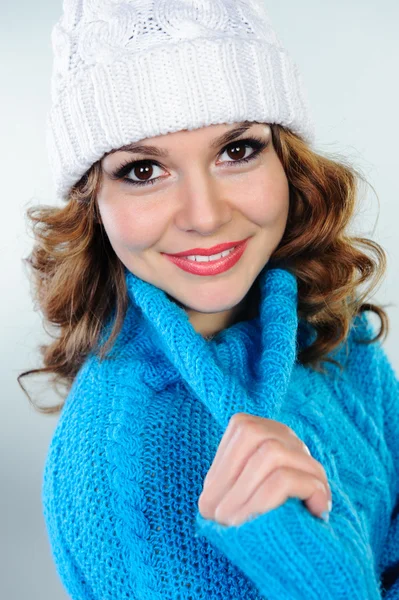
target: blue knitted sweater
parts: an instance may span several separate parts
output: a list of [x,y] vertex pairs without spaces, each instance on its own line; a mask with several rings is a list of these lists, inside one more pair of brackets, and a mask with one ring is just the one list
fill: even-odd
[[[48,450],[43,477],[42,497],[45,521],[54,560],[63,585],[73,600],[260,600],[370,600],[399,598],[399,522],[398,509],[399,477],[399,408],[398,379],[380,343],[358,344],[358,340],[376,335],[364,312],[353,320],[347,341],[330,355],[346,367],[342,374],[337,366],[329,363],[325,375],[297,362],[297,350],[311,342],[312,330],[297,317],[297,281],[294,275],[281,268],[265,269],[259,275],[260,304],[257,318],[235,323],[207,342],[191,325],[187,313],[158,288],[125,270],[129,304],[123,326],[108,358],[102,362],[92,351],[78,372],[61,413]],[[244,412],[286,423],[307,444],[313,457],[324,466],[332,490],[333,504],[329,524],[312,515],[300,498],[289,498],[284,504],[236,527],[225,526],[203,518],[197,508],[203,482],[232,414]],[[102,341],[111,332],[111,319],[104,327]]]

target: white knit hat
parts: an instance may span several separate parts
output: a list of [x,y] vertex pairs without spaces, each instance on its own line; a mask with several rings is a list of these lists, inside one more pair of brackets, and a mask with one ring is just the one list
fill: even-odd
[[263,0],[64,0],[62,16],[52,29],[51,38],[54,55],[51,89],[51,108],[46,120],[46,137],[48,153],[57,195],[66,201],[70,189],[94,163],[111,150],[150,137],[186,129],[191,130],[214,124],[229,124],[246,120],[282,124],[311,144],[314,138],[314,129],[308,113],[308,103],[298,68],[282,45],[271,25]]

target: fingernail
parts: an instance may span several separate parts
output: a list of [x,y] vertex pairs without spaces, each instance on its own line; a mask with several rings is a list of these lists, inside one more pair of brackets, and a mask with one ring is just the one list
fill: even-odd
[[327,524],[329,521],[330,514],[329,511],[325,511],[321,513],[321,517]]
[[332,508],[332,504],[331,500],[329,500],[327,506],[327,510],[322,512],[321,515],[321,517],[324,521],[328,523],[329,522],[330,514]]

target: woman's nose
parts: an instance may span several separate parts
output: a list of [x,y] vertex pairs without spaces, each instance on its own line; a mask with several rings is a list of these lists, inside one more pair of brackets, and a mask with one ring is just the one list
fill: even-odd
[[195,230],[204,234],[217,230],[223,225],[231,221],[233,209],[221,185],[212,180],[210,176],[205,174],[196,172],[193,176],[187,177],[181,189],[181,201],[178,208],[176,216],[176,224],[180,227],[186,230]]

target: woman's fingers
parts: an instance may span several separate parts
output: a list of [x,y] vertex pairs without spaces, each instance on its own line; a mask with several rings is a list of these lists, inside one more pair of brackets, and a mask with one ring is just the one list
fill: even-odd
[[[213,480],[226,484],[226,479],[234,480],[243,467],[246,460],[252,453],[265,439],[265,429],[269,438],[280,439],[288,448],[309,453],[305,445],[295,434],[292,430],[283,424],[273,420],[240,413],[236,413],[231,419],[220,443],[211,466],[204,480],[204,487]],[[230,464],[234,471],[226,469],[226,464]]]
[[222,482],[216,480],[208,486],[214,485],[208,502],[202,503],[208,514],[216,513],[216,508],[227,508],[230,514],[236,514],[241,507],[245,506],[261,483],[276,470],[283,467],[287,467],[308,473],[323,483],[328,487],[328,481],[323,467],[309,455],[288,449],[280,440],[270,439],[262,443],[253,453],[247,461],[237,478],[226,492]]
[[198,504],[199,510],[204,517],[228,524],[233,518],[236,522],[243,522],[254,514],[260,514],[277,507],[291,497],[297,497],[303,499],[311,513],[318,516],[329,508],[328,504],[331,499],[331,492],[324,467],[311,456],[307,447],[289,427],[280,422],[243,413],[236,413],[231,419],[220,443],[212,465],[204,481],[204,486]]
[[[206,485],[199,499],[199,506],[202,514],[207,518],[213,518],[219,521],[220,515],[231,516],[235,515],[247,505],[257,489],[273,472],[284,467],[305,472],[317,479],[326,486],[323,490],[323,498],[316,500],[315,510],[318,511],[322,502],[321,510],[318,514],[327,508],[326,501],[332,497],[324,469],[318,462],[307,454],[289,449],[279,440],[272,439],[267,439],[252,453],[235,480],[229,483],[228,478],[216,479]],[[313,500],[308,508],[313,509]],[[327,493],[327,500],[324,499]]]
[[231,525],[237,525],[249,519],[251,514],[262,514],[280,506],[290,497],[296,497],[303,500],[311,513],[318,517],[327,509],[329,498],[327,491],[324,485],[320,480],[309,474],[288,467],[284,467],[272,473],[266,480],[262,482],[248,502],[233,516],[226,508],[226,514],[218,510],[217,521],[221,518],[224,523]]

